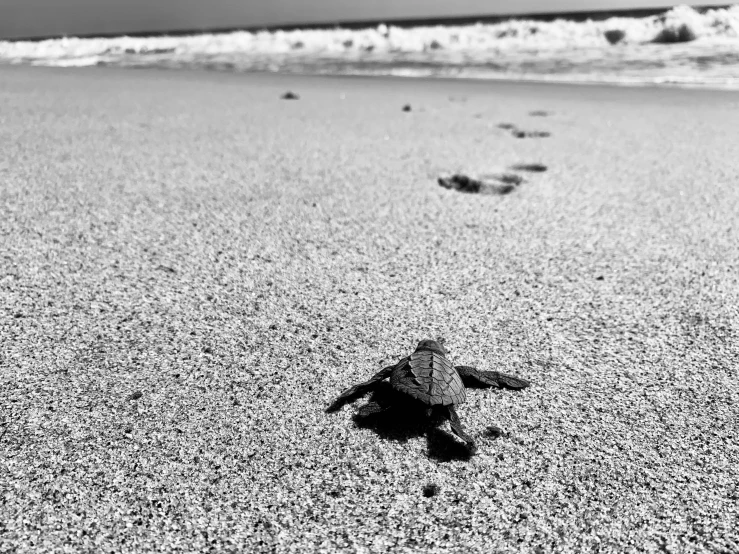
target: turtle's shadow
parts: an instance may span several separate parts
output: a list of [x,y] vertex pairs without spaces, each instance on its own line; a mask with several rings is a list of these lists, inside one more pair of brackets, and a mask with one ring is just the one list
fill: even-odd
[[475,450],[457,440],[449,433],[435,427],[427,430],[428,457],[432,459],[441,462],[449,462],[454,460],[467,461],[474,455]]
[[352,417],[357,427],[372,430],[382,439],[403,442],[426,434],[429,458],[442,462],[457,460],[469,460],[474,452],[457,440],[449,433],[438,428],[449,423],[447,419],[435,410],[427,416],[427,405],[393,389],[388,383],[380,383],[375,389],[369,399],[370,402],[375,402],[388,410],[363,417],[357,413]]
[[486,389],[490,390],[491,389],[490,385],[485,384],[469,379],[464,381],[465,388],[468,389],[475,389],[473,390],[482,389]]

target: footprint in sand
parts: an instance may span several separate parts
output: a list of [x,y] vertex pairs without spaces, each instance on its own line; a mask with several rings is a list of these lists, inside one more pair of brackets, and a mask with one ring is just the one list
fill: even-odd
[[512,135],[517,138],[542,138],[552,136],[548,131],[526,131],[518,128],[515,124],[509,123],[498,123],[498,128],[505,130],[510,130]]
[[[474,177],[459,173],[448,176],[439,177],[437,181],[439,185],[445,188],[465,193],[473,193],[499,195],[505,195],[512,192],[526,180],[516,173],[506,172],[480,174]],[[519,163],[509,166],[510,170],[540,173],[547,171],[547,166],[539,163]]]
[[547,166],[542,164],[536,163],[521,163],[510,166],[510,169],[519,171],[538,172],[544,172],[547,170]]
[[544,131],[526,131],[519,129],[514,129],[511,134],[516,138],[545,138],[551,136],[551,133]]
[[455,190],[465,193],[474,193],[504,195],[514,191],[525,180],[520,176],[513,173],[498,173],[494,174],[487,174],[481,175],[475,178],[462,174],[454,174],[449,177],[438,177],[438,184],[444,188]]

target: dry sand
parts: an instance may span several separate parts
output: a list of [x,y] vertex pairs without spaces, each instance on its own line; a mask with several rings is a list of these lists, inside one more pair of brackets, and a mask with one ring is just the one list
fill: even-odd
[[[336,552],[739,552],[738,485],[739,339],[739,97],[725,92],[346,78],[322,78],[102,69],[76,70],[0,67],[0,306],[0,552]],[[429,429],[401,417],[355,426],[352,405],[333,415],[323,411],[340,391],[411,351],[419,338],[445,336],[454,362],[514,373],[533,382],[525,392],[473,390],[458,411],[479,452],[468,458],[445,422]],[[526,181],[507,196],[466,194],[436,185],[439,174],[498,172],[527,162],[545,164],[548,172],[524,173]],[[499,123],[552,136],[517,139]],[[301,96],[296,102],[278,99],[289,88]],[[422,494],[429,483],[439,487],[435,497]],[[485,430],[494,425],[505,431],[496,438]]]

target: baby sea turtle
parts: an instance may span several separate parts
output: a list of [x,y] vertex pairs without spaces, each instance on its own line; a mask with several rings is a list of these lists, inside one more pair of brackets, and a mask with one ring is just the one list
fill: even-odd
[[[470,366],[453,366],[448,359],[446,350],[439,342],[432,340],[422,340],[412,354],[400,360],[397,364],[384,368],[367,381],[354,386],[343,392],[326,411],[335,411],[355,396],[366,393],[383,380],[389,377],[392,388],[410,396],[428,406],[426,412],[428,416],[436,409],[449,420],[453,432],[470,446],[474,447],[474,440],[466,434],[455,410],[455,406],[466,401],[465,385],[487,386],[500,388],[523,389],[530,384],[525,380],[495,371],[480,371]],[[375,402],[371,402],[360,409],[357,414],[362,418],[388,409]]]

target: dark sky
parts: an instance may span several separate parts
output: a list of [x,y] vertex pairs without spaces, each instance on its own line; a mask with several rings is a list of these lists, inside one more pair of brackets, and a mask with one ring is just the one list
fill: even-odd
[[[439,17],[517,13],[571,11],[667,6],[675,5],[675,1],[659,0],[356,0],[0,0],[0,38],[107,33],[247,27],[296,23],[329,23],[339,21]],[[698,1],[696,5],[710,5],[716,2]]]

